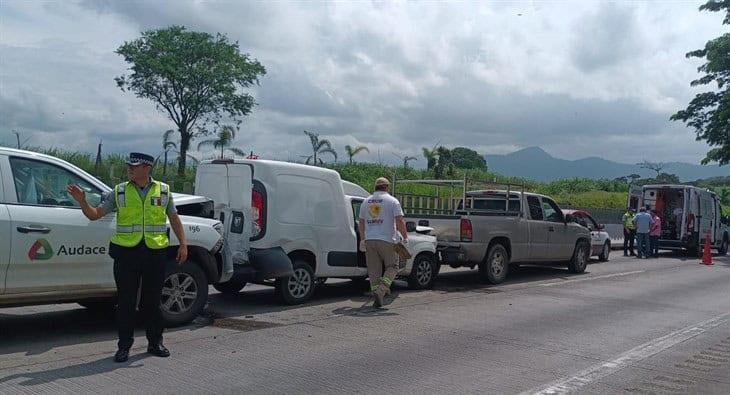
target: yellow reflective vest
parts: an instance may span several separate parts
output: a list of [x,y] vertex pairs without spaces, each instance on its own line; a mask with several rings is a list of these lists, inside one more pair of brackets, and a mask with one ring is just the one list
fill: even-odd
[[635,226],[634,222],[635,214],[630,212],[626,212],[623,216],[623,226],[627,229],[631,230],[635,229]]
[[144,239],[146,246],[151,249],[160,249],[165,248],[169,245],[169,241],[166,222],[167,218],[166,212],[169,201],[169,186],[158,181],[152,180],[144,202],[133,183],[127,182],[116,185],[113,192],[116,200],[117,210],[117,223],[116,232],[110,241],[114,244],[125,247],[133,247],[137,245]]

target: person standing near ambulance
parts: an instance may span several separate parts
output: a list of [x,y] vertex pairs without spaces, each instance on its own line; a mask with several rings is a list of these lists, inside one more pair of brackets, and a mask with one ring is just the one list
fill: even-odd
[[375,299],[374,307],[382,307],[384,298],[390,291],[390,287],[398,272],[398,259],[395,249],[395,245],[398,241],[396,237],[396,228],[401,235],[403,244],[407,244],[408,238],[402,207],[397,199],[389,194],[389,181],[382,177],[375,181],[375,192],[366,199],[360,207],[359,216],[360,250],[365,252],[369,278],[372,292]]
[[98,207],[91,207],[86,200],[85,192],[76,185],[68,185],[67,191],[79,204],[85,216],[91,220],[96,220],[113,211],[117,212],[116,232],[110,242],[109,254],[114,260],[114,275],[118,296],[117,320],[119,338],[117,351],[114,357],[115,362],[127,361],[134,338],[135,311],[137,299],[137,291],[141,283],[141,308],[144,318],[148,343],[147,352],[160,357],[169,357],[169,351],[162,343],[163,324],[160,308],[160,302],[165,272],[166,254],[169,241],[166,222],[168,218],[179,243],[176,259],[179,265],[187,260],[187,245],[184,230],[174,204],[169,186],[150,177],[154,161],[153,156],[132,152],[127,163],[128,181],[116,185],[111,193],[107,194]]

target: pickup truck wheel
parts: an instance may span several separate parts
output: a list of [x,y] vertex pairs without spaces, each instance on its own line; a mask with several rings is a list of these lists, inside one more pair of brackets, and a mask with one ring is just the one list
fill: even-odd
[[292,265],[293,275],[288,277],[277,279],[275,285],[275,290],[278,297],[285,303],[291,305],[295,305],[304,303],[311,298],[314,292],[316,282],[314,272],[308,263],[302,260],[295,260]]
[[576,245],[573,256],[568,266],[570,273],[582,273],[585,271],[588,262],[590,258],[590,246],[587,241],[581,240],[576,243]]
[[610,243],[609,241],[606,241],[603,246],[601,253],[599,255],[599,259],[600,261],[605,262],[609,260],[609,255],[611,250]]
[[235,295],[239,293],[245,286],[247,282],[239,280],[235,278],[233,278],[226,282],[214,284],[213,287],[220,292],[226,295]]
[[436,265],[435,258],[432,254],[426,253],[418,254],[413,261],[412,269],[408,279],[408,284],[411,289],[426,289],[432,286],[436,277],[436,271],[435,267]]
[[506,249],[500,244],[495,244],[490,248],[485,261],[479,264],[479,276],[481,281],[496,284],[502,283],[505,279],[507,275],[509,267],[509,256]]
[[162,290],[161,303],[162,316],[166,326],[178,326],[186,324],[193,320],[202,310],[206,303],[208,295],[208,283],[205,274],[198,264],[193,261],[189,260],[185,263],[179,266],[175,261],[168,263],[166,275]]

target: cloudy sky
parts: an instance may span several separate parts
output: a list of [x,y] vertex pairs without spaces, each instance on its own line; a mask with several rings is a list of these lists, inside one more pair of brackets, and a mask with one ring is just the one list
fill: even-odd
[[[113,80],[129,67],[114,52],[123,42],[135,39],[141,31],[176,24],[195,30],[224,33],[267,68],[267,74],[251,92],[259,103],[239,131],[235,145],[270,158],[298,160],[311,149],[303,130],[314,131],[331,140],[344,159],[344,144],[367,145],[371,151],[358,159],[396,163],[398,155],[420,155],[421,146],[468,146],[484,154],[505,153],[529,146],[539,146],[557,157],[569,159],[597,156],[631,164],[642,160],[699,162],[708,148],[684,124],[667,121],[671,114],[684,107],[699,90],[688,86],[701,62],[683,55],[725,32],[721,14],[697,11],[703,1],[619,2],[579,1],[442,2],[168,1],[36,1],[0,0],[0,142],[15,144],[14,129],[31,145],[92,152],[101,138],[106,152],[146,151],[160,153],[162,131],[174,127],[150,102],[119,90]],[[200,158],[212,155],[208,152],[192,153]],[[423,157],[413,164],[425,165]]]

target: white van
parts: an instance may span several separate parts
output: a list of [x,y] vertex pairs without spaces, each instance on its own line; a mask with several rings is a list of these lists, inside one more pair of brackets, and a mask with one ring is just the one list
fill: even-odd
[[719,254],[723,255],[727,253],[730,238],[728,228],[723,222],[722,211],[719,198],[714,192],[694,186],[682,185],[645,185],[632,187],[629,196],[629,207],[636,209],[647,206],[652,210],[658,210],[662,223],[661,235],[659,241],[659,248],[664,249],[686,250],[691,254],[697,254],[701,252],[706,235],[710,235],[712,248],[717,249]]
[[[349,278],[363,280],[368,275],[362,254],[358,254],[358,237],[355,227],[355,211],[367,194],[365,190],[354,184],[342,181],[337,171],[318,167],[268,160],[223,159],[202,161],[197,170],[195,193],[213,199],[216,216],[229,227],[228,242],[233,251],[235,274],[231,280],[215,286],[220,291],[226,293],[238,293],[248,282],[265,283],[274,276],[276,293],[286,304],[301,304],[312,296],[318,278]],[[404,270],[409,269],[413,262],[426,261],[431,268],[435,268],[435,237],[418,234],[413,237],[409,246],[413,256]],[[436,271],[432,271],[425,286],[432,284]]]

